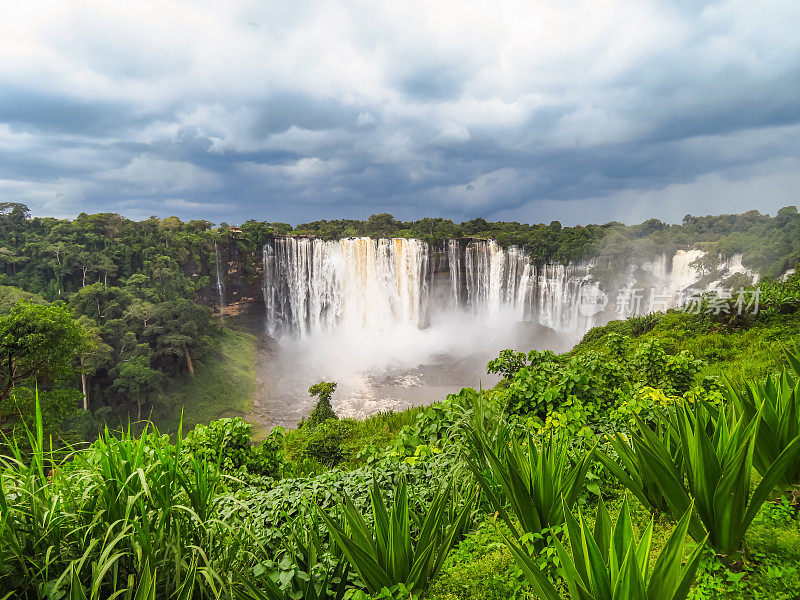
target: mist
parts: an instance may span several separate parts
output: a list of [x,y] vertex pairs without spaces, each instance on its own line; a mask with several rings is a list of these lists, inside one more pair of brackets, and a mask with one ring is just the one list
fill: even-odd
[[532,322],[519,320],[519,311],[503,306],[500,311],[491,315],[470,312],[456,308],[436,310],[432,315],[428,326],[421,328],[409,323],[398,323],[388,327],[342,326],[333,330],[299,337],[285,335],[276,340],[260,374],[264,381],[264,394],[256,410],[265,424],[293,426],[310,411],[315,401],[307,394],[308,386],[320,381],[334,381],[339,385],[331,402],[339,417],[362,418],[380,411],[399,410],[444,399],[447,394],[457,392],[463,387],[491,387],[497,383],[498,376],[486,373],[486,363],[507,347],[528,352],[532,348],[566,350],[578,340],[576,335],[557,332]]

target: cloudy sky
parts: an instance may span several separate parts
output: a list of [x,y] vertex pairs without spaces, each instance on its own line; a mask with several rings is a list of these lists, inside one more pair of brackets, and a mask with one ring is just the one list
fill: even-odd
[[250,218],[292,222],[389,212],[404,219],[435,216],[574,223],[643,220],[652,216],[678,222],[683,215],[760,210],[767,213],[800,201],[800,4],[797,0],[682,0],[374,1],[227,1],[0,0],[0,201],[25,202],[36,215],[72,216],[80,212],[114,211],[135,218],[172,215],[237,223]]

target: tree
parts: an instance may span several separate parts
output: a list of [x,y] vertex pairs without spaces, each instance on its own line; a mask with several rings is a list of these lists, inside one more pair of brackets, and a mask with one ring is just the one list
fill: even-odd
[[61,293],[62,278],[72,273],[72,267],[68,259],[73,255],[75,250],[72,244],[59,240],[46,245],[45,250],[53,257],[47,263],[53,271],[59,296]]
[[481,218],[477,218],[466,222],[462,223],[463,231],[468,235],[473,235],[479,232],[484,232],[490,230],[491,226],[485,219]]
[[28,258],[22,255],[18,255],[4,247],[0,247],[0,262],[4,262],[7,267],[11,267],[13,274],[16,274],[17,266],[27,262]]
[[7,202],[0,202],[0,230],[12,230],[22,224],[30,216],[30,212],[27,206],[21,203]]
[[137,419],[141,421],[141,408],[160,387],[161,381],[161,373],[151,368],[149,359],[144,353],[147,349],[145,344],[141,354],[131,358],[118,365],[117,376],[114,380],[113,384],[115,388],[124,393],[127,398],[135,400],[138,408]]
[[87,274],[96,267],[97,261],[97,256],[92,252],[85,250],[80,250],[75,257],[75,261],[79,268],[81,273],[81,287],[86,287],[86,282]]
[[79,350],[79,356],[83,403],[83,410],[89,410],[89,401],[87,383],[87,377],[93,375],[100,369],[110,364],[113,350],[110,346],[103,341],[99,326],[90,318],[83,315],[78,319],[86,335],[84,343]]
[[327,382],[323,381],[311,386],[308,391],[310,396],[317,396],[318,400],[308,419],[304,424],[312,428],[329,419],[338,419],[338,417],[332,408],[330,401],[331,396],[335,391],[337,386],[337,382]]
[[109,275],[114,276],[117,272],[117,267],[112,258],[104,254],[96,256],[96,269],[103,274],[103,286],[107,288]]
[[398,223],[392,215],[387,213],[383,213],[375,215],[371,215],[367,221],[365,229],[368,234],[375,237],[388,237],[392,236],[398,224]]
[[8,315],[0,316],[0,374],[3,383],[0,389],[0,401],[8,398],[15,386],[33,378],[48,377],[52,379],[66,376],[72,372],[72,364],[78,349],[84,342],[85,333],[68,308],[62,305],[52,305],[46,306],[20,301],[12,309]]
[[44,305],[48,303],[40,296],[23,290],[17,287],[9,286],[0,286],[0,314],[8,314],[19,301],[24,301],[36,304]]
[[207,342],[209,337],[216,330],[211,319],[211,311],[207,308],[194,303],[186,299],[179,299],[164,302],[157,304],[150,313],[150,321],[143,331],[143,339],[148,340],[154,348],[155,356],[163,360],[172,357],[177,358],[184,357],[189,375],[194,376],[194,367],[191,356],[191,350],[204,346]]
[[104,287],[102,283],[97,282],[84,287],[70,297],[70,306],[79,314],[86,315],[98,323],[103,323],[110,319],[120,318],[133,300],[131,293],[126,289],[115,287]]

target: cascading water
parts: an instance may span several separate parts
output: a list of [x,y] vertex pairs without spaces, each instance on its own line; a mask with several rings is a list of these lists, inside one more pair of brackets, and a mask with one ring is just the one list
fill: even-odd
[[264,299],[267,310],[267,329],[272,334],[287,331],[300,336],[334,331],[337,327],[382,331],[398,324],[421,326],[427,297],[428,244],[416,239],[392,239],[348,238],[336,241],[301,238],[282,238],[264,246]]
[[594,324],[577,313],[582,289],[597,287],[589,281],[587,265],[544,265],[536,268],[521,247],[502,247],[493,240],[473,240],[463,244],[460,240],[448,240],[441,250],[446,260],[447,300],[436,305],[429,292],[434,283],[434,249],[424,241],[402,238],[390,239],[348,238],[337,241],[288,237],[279,238],[264,246],[263,296],[267,314],[267,330],[272,335],[286,333],[301,336],[333,331],[339,328],[384,331],[401,324],[425,327],[431,316],[456,307],[484,320],[497,318],[501,313],[518,321],[534,321],[558,331],[578,333]]
[[[493,240],[453,239],[434,245],[415,239],[350,238],[333,241],[295,237],[274,239],[263,247],[263,293],[268,333],[278,339],[279,352],[270,359],[265,376],[274,391],[269,422],[292,425],[310,410],[310,401],[302,402],[309,385],[325,378],[339,382],[333,406],[340,415],[352,417],[434,401],[462,386],[492,385],[492,376],[486,377],[485,363],[504,348],[565,350],[590,328],[616,317],[614,290],[602,290],[592,275],[594,262],[533,264],[522,247],[502,247]],[[677,293],[696,283],[709,281],[714,274],[702,273],[695,262],[702,255],[699,251],[685,250],[631,267],[629,280],[621,282],[622,289],[649,286]],[[726,262],[727,273],[742,270],[736,257]]]
[[217,289],[220,308],[225,308],[225,291],[224,282],[221,273],[219,248],[216,240],[214,244],[215,254],[216,285]]
[[540,324],[560,332],[582,333],[593,326],[595,314],[581,306],[581,302],[594,298],[598,288],[589,275],[589,264],[566,265],[560,264],[544,264],[536,269],[534,291],[532,295],[532,309],[537,315]]
[[[302,336],[344,328],[383,332],[397,325],[424,327],[438,314],[456,307],[486,321],[503,314],[519,321],[532,321],[558,332],[580,335],[593,326],[614,316],[614,290],[605,297],[590,273],[593,262],[533,264],[522,247],[502,247],[493,240],[449,240],[437,250],[421,240],[400,238],[392,239],[349,238],[336,241],[289,237],[279,238],[264,246],[264,276],[263,291],[269,334],[287,333]],[[705,275],[696,262],[705,255],[699,249],[678,250],[673,256],[659,255],[654,260],[631,266],[629,279],[622,292],[640,290],[646,298],[631,307],[632,315],[646,312],[653,304],[651,296],[661,300],[660,309],[678,304],[683,293]],[[722,277],[745,271],[738,256],[723,262],[718,271]],[[442,292],[435,298],[430,292],[438,280]],[[433,276],[437,265],[446,282]]]
[[459,240],[455,239],[451,239],[447,241],[447,257],[452,295],[452,305],[459,306],[461,301],[462,275],[461,246]]
[[519,321],[526,317],[526,302],[530,290],[531,264],[529,259],[522,248],[514,246],[502,248],[493,240],[469,242],[465,250],[466,307],[475,313],[491,316],[497,315],[504,306],[512,309]]

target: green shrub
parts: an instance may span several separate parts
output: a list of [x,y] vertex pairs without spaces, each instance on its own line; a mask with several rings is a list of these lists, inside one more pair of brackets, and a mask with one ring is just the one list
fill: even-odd
[[511,377],[521,369],[528,365],[527,355],[522,352],[516,352],[510,349],[503,349],[497,358],[490,361],[487,365],[487,373],[495,373],[500,374],[505,378]]
[[668,394],[682,394],[690,389],[697,375],[706,364],[702,361],[697,359],[685,350],[672,355],[668,354],[659,340],[653,338],[638,346],[633,353],[632,364],[640,379],[646,382],[649,386],[663,389]]
[[[800,436],[800,353],[786,351],[786,356],[792,370],[792,376],[784,369],[778,377],[769,376],[764,383],[752,381],[746,383],[743,390],[738,391],[729,385],[727,391],[728,397],[738,413],[749,420],[759,414],[759,419],[753,461],[755,467],[763,476],[785,448]],[[800,458],[786,470],[785,475],[777,482],[778,486],[785,489],[791,485],[800,482]]]
[[308,392],[310,396],[317,396],[318,400],[307,419],[299,425],[312,428],[326,421],[332,419],[338,419],[338,417],[332,408],[330,400],[338,385],[334,382],[323,382],[325,381],[310,386]]
[[410,462],[385,459],[367,468],[363,467],[347,471],[336,469],[326,470],[314,476],[306,476],[290,479],[283,479],[270,488],[243,488],[230,492],[226,497],[222,517],[253,531],[271,554],[275,554],[291,542],[286,539],[292,535],[293,528],[292,523],[301,516],[305,505],[314,504],[326,510],[333,510],[346,493],[361,513],[368,513],[373,480],[377,480],[386,500],[391,491],[405,478],[412,493],[409,500],[413,502],[414,510],[419,510],[430,503],[442,478],[453,473],[457,466],[454,453],[440,453],[421,460]]
[[[608,441],[616,456],[616,461],[604,452],[597,451],[596,456],[606,469],[626,487],[645,505],[658,512],[670,512],[669,504],[656,480],[656,476],[653,470],[647,468],[646,462],[652,459],[648,451],[646,440],[634,429],[626,437],[616,431]],[[673,439],[668,427],[658,422],[654,435],[662,442],[663,450],[662,459],[671,461],[675,472],[683,472],[682,457],[679,445]]]
[[323,465],[334,466],[349,458],[349,453],[344,443],[354,430],[355,424],[349,420],[339,420],[329,419],[319,423],[312,429],[304,427],[301,431],[303,435],[300,448],[296,455],[300,458],[313,458]]
[[654,312],[643,315],[635,316],[629,316],[626,320],[630,328],[631,335],[634,337],[640,336],[654,329],[663,316],[662,313]]
[[679,405],[669,419],[668,425],[676,438],[683,459],[677,462],[663,435],[659,437],[639,417],[633,441],[642,460],[626,464],[625,468],[640,471],[636,477],[620,480],[645,502],[654,496],[641,494],[636,480],[654,483],[674,516],[683,515],[693,503],[696,510],[689,524],[689,533],[698,541],[708,538],[709,544],[720,554],[731,555],[740,551],[745,533],[775,485],[800,455],[800,438],[794,440],[770,465],[763,478],[751,494],[750,484],[758,416],[752,419],[734,418],[731,411],[723,411],[713,420],[708,409],[701,402],[692,408]]
[[[503,519],[515,536],[520,537],[525,533],[540,534],[545,530],[562,525],[564,521],[564,502],[569,508],[576,502],[584,486],[586,475],[593,452],[584,453],[573,466],[568,458],[569,445],[565,437],[549,435],[540,441],[529,434],[524,442],[520,443],[513,434],[510,427],[506,425],[499,429],[494,439],[478,426],[470,432],[470,451],[467,463],[493,507]],[[506,509],[510,505],[511,513]]]
[[279,476],[282,460],[282,447],[283,429],[275,428],[265,440],[258,444],[251,443],[252,425],[239,417],[232,419],[226,418],[211,422],[207,425],[198,425],[185,437],[184,450],[192,459],[207,461],[218,466],[224,472],[233,473],[244,473],[275,478]]
[[340,524],[323,511],[321,515],[331,536],[360,577],[369,592],[373,594],[400,586],[411,592],[424,591],[430,581],[440,570],[452,546],[462,534],[472,510],[473,495],[462,507],[454,507],[456,496],[451,483],[438,489],[431,504],[425,511],[415,514],[410,507],[406,482],[404,477],[395,490],[394,497],[388,511],[376,480],[370,492],[373,526],[369,526],[346,494],[342,508],[343,520]]

